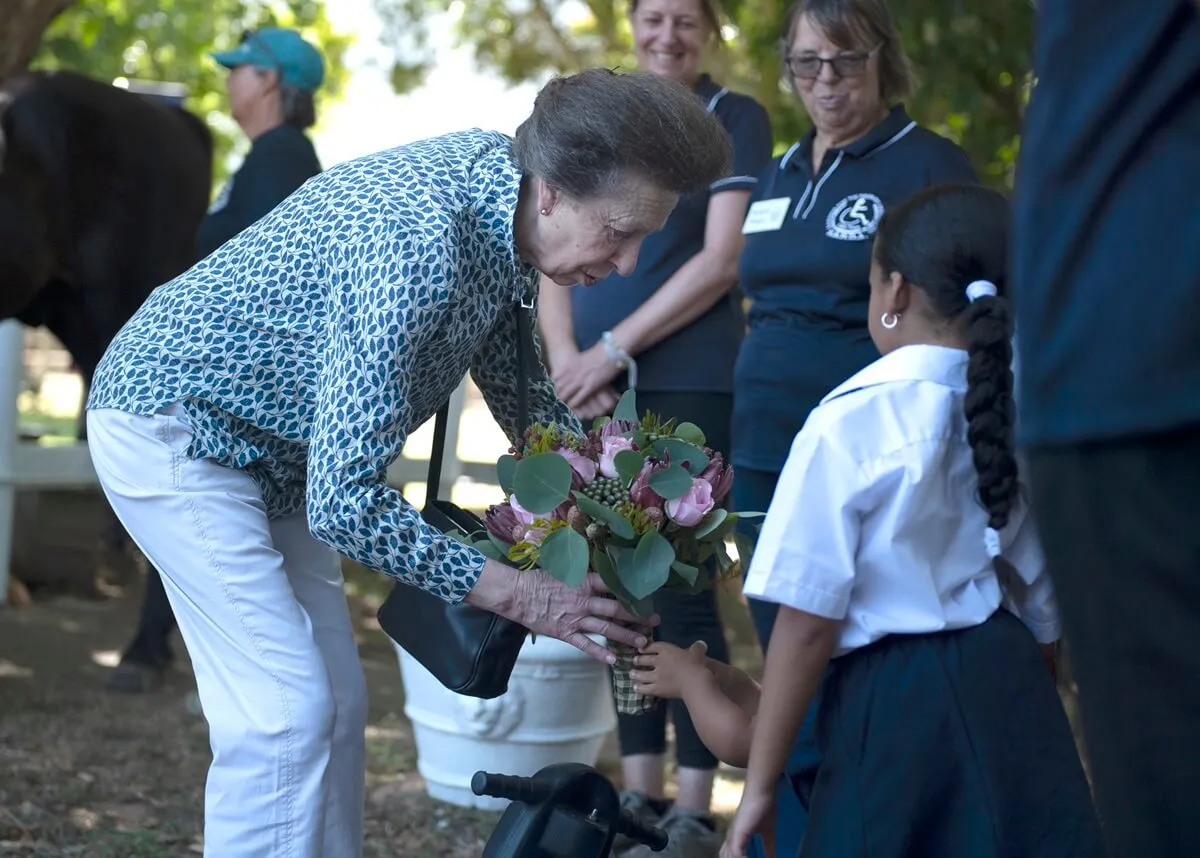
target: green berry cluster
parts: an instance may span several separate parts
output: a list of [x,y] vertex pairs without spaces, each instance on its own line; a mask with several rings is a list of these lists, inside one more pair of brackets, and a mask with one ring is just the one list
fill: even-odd
[[627,499],[627,492],[622,480],[618,478],[608,478],[600,477],[582,489],[582,493],[593,500],[608,506],[613,506]]

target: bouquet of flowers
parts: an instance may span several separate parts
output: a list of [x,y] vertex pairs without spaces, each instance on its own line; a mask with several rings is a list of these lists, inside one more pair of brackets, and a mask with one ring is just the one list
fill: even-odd
[[[666,586],[696,593],[739,573],[725,543],[732,537],[739,557],[749,558],[747,540],[734,529],[739,518],[760,517],[762,513],[732,512],[722,506],[735,476],[720,452],[707,448],[701,428],[649,413],[639,418],[633,391],[626,392],[612,418],[602,418],[582,437],[551,426],[534,425],[498,464],[498,477],[507,499],[486,512],[486,533],[467,535],[466,540],[489,556],[523,568],[537,567],[572,587],[580,585],[590,570],[597,572],[613,594],[632,614],[652,616],[654,594]],[[614,669],[614,693],[619,713],[648,712],[657,701],[635,693],[629,676],[634,650],[610,641],[619,656]]]

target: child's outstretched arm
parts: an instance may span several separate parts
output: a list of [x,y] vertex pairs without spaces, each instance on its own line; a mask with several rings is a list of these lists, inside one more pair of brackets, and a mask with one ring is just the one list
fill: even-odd
[[758,703],[758,686],[750,676],[737,668],[707,658],[704,642],[697,642],[686,650],[661,641],[647,647],[635,659],[635,669],[631,672],[638,692],[666,699],[681,699],[687,708],[700,739],[715,756],[729,765],[744,767],[748,763],[754,716]]

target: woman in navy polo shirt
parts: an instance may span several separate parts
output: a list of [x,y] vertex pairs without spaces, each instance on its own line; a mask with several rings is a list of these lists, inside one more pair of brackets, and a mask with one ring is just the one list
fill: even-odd
[[[744,324],[735,285],[742,226],[751,189],[771,156],[771,130],[765,110],[753,99],[726,89],[700,72],[704,50],[720,37],[717,7],[708,0],[641,0],[630,4],[630,19],[640,68],[685,82],[718,118],[732,137],[734,160],[732,175],[714,184],[708,192],[682,199],[661,231],[646,238],[634,270],[621,270],[606,290],[566,289],[543,282],[539,320],[558,394],[584,419],[611,412],[623,387],[636,386],[639,407],[700,424],[713,447],[728,452],[734,361]],[[715,855],[720,843],[708,814],[716,760],[699,740],[683,705],[669,706],[675,726],[680,789],[673,809],[661,823],[670,831],[672,854],[696,856]],[[661,707],[654,714],[618,717],[627,808],[652,821],[662,810],[666,713]],[[656,600],[662,639],[685,646],[699,639],[706,641],[710,657],[726,659],[726,647],[713,593]]]
[[[867,330],[871,241],[885,209],[928,185],[945,181],[975,181],[974,173],[964,153],[952,142],[916,124],[900,103],[913,87],[913,74],[885,0],[800,0],[789,9],[783,28],[784,74],[813,122],[813,130],[765,169],[753,194],[743,231],[747,237],[739,269],[739,283],[750,301],[748,333],[741,346],[735,370],[732,458],[737,474],[733,491],[733,508],[766,510],[793,439],[823,395],[879,357]],[[818,761],[808,718],[788,768],[797,796],[780,795],[778,855],[794,855],[806,820],[807,795]],[[766,646],[777,609],[766,602],[749,601],[761,642]]]

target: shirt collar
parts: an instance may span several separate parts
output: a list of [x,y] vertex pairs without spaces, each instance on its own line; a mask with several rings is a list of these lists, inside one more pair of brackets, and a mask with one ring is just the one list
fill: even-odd
[[694,93],[703,100],[706,105],[717,95],[722,92],[725,88],[713,81],[711,77],[706,73],[700,75],[693,88]]
[[[830,149],[827,158],[842,152],[860,159],[866,158],[906,132],[915,124],[901,103],[891,108],[886,117],[863,136],[839,149]],[[800,142],[798,149],[788,160],[788,169],[811,169],[813,143],[815,139],[815,128],[811,128]]]
[[526,303],[531,299],[538,280],[536,268],[520,259],[515,237],[515,221],[522,180],[522,173],[513,157],[511,137],[496,134],[496,143],[471,165],[470,193],[477,215],[476,226],[490,251],[502,255],[510,265],[514,287],[514,297]]
[[966,374],[968,355],[965,350],[933,345],[918,344],[901,347],[880,358],[838,386],[821,400],[822,404],[863,388],[889,383],[909,381],[927,381],[965,392],[967,385]]

